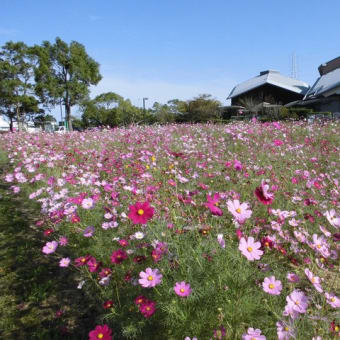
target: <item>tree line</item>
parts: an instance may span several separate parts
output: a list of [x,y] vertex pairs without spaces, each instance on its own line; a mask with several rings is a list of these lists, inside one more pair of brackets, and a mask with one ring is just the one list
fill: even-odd
[[[128,100],[113,92],[102,93],[93,99],[90,98],[90,85],[97,85],[102,78],[99,69],[99,64],[88,55],[83,45],[75,41],[68,44],[57,37],[54,43],[45,41],[40,45],[28,46],[23,42],[8,42],[0,49],[0,114],[8,117],[12,131],[13,123],[17,122],[19,129],[23,128],[24,123],[30,120],[40,123],[54,118],[46,112],[59,105],[64,107],[65,115],[65,120],[69,130],[73,130],[73,124],[78,128],[84,128],[102,126],[114,127],[134,123],[146,123],[144,124],[179,122],[204,122],[221,118],[221,103],[205,93],[187,101],[173,99],[164,104],[156,102],[151,109],[146,110],[135,106]],[[72,109],[76,105],[82,113],[81,119],[77,119],[72,116]]]

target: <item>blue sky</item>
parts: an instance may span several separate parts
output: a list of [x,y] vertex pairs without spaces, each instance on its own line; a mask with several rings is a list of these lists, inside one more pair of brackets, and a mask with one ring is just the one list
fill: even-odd
[[74,40],[83,44],[90,56],[100,63],[103,80],[91,90],[93,96],[103,92],[112,91],[132,100],[135,105],[142,106],[142,97],[148,97],[147,106],[152,106],[154,101],[164,102],[174,98],[189,99],[201,93],[209,93],[226,105],[226,97],[235,85],[256,75],[262,70],[275,69],[286,75],[291,75],[292,54],[296,53],[298,78],[312,85],[318,75],[317,66],[340,55],[340,38],[339,31],[340,1],[336,0],[283,0],[237,0],[204,0],[115,0],[58,0],[1,0],[0,25],[0,47],[7,41],[24,41],[27,45],[39,44],[44,40],[54,41],[56,35],[67,42]]

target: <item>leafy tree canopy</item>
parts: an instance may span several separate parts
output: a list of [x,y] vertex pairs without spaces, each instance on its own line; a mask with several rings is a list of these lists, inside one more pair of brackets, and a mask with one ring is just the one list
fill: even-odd
[[34,46],[33,51],[37,59],[37,66],[35,69],[35,76],[36,84],[35,89],[42,102],[48,105],[55,105],[61,103],[65,106],[66,118],[70,130],[72,130],[71,109],[73,106],[81,103],[88,97],[90,85],[96,85],[102,78],[99,71],[99,64],[88,55],[83,45],[74,41],[68,44],[57,37],[54,44],[44,40],[41,46]]
[[108,92],[99,95],[92,100],[88,99],[81,104],[81,108],[83,112],[82,119],[85,127],[109,126],[112,127],[119,125],[126,125],[137,122],[143,119],[142,110],[132,105],[129,99],[126,100],[121,96],[113,92]]
[[34,95],[33,76],[33,57],[29,48],[22,42],[14,42],[10,41],[3,46],[0,52],[0,113],[8,117],[10,121],[11,130],[13,130],[13,121],[17,121],[19,129],[22,129],[25,121],[26,121],[36,114],[42,113],[38,106],[39,102]]

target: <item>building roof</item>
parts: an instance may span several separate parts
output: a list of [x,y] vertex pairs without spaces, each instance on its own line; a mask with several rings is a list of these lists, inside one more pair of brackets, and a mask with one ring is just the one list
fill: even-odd
[[270,84],[302,95],[306,93],[309,87],[308,84],[299,80],[282,75],[278,71],[272,70],[268,70],[262,72],[257,76],[235,86],[229,95],[227,99],[231,99],[265,84]]
[[321,64],[318,69],[321,76],[330,72],[338,68],[340,68],[340,57],[338,57],[333,59],[328,62]]
[[[304,100],[307,99],[314,98],[319,96],[323,96],[326,97],[332,94],[336,93],[340,94],[340,72],[340,67],[338,68],[333,70],[319,77],[312,87],[309,89],[304,98]],[[337,91],[335,88],[339,88]]]

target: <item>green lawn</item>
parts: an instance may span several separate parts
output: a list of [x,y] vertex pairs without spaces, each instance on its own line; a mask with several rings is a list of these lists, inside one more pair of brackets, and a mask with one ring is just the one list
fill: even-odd
[[[9,187],[1,182],[0,187],[0,317],[0,339],[85,339],[88,332],[90,314],[88,305],[82,291],[74,289],[76,282],[72,273],[61,269],[56,265],[56,261],[52,261],[41,254],[43,242],[40,232],[34,224],[34,215],[38,210],[27,201],[22,200],[19,196],[15,197],[9,191]],[[6,160],[0,159],[0,174],[4,169]],[[64,311],[62,316],[56,318],[56,313],[59,309]]]

